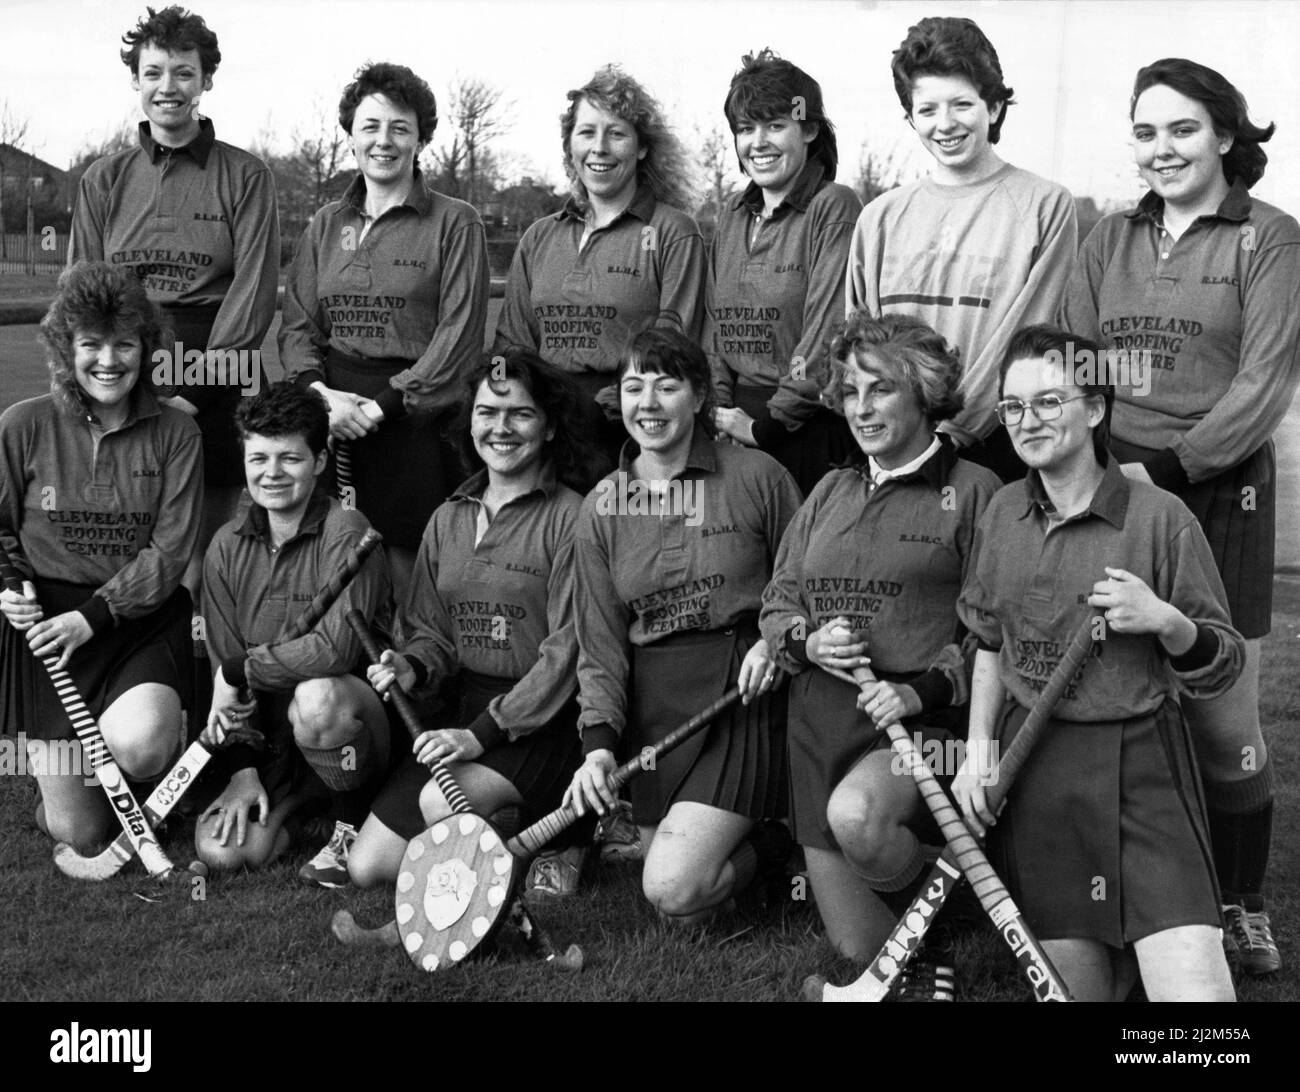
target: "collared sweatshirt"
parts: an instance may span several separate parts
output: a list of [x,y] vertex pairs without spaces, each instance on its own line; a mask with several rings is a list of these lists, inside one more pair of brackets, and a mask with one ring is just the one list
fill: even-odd
[[258,504],[251,505],[245,517],[225,524],[214,537],[204,560],[203,613],[211,658],[220,662],[227,682],[261,691],[286,691],[309,679],[348,674],[363,656],[362,646],[345,618],[349,610],[357,609],[374,625],[386,628],[391,618],[391,587],[382,548],[375,551],[310,633],[291,641],[275,644],[286,626],[295,621],[318,592],[335,576],[370,525],[360,512],[347,509],[319,488],[310,499],[296,535],[276,549],[272,544],[267,511]]
[[1175,688],[1199,699],[1224,693],[1239,676],[1244,660],[1244,640],[1230,624],[1224,589],[1208,544],[1194,516],[1177,497],[1153,485],[1127,479],[1112,458],[1087,510],[1057,524],[1047,517],[1052,507],[1036,471],[1001,490],[992,499],[977,528],[974,565],[968,574],[958,606],[958,615],[979,639],[980,647],[997,652],[1000,681],[1015,701],[1029,709],[1043,689],[1079,625],[1094,612],[1086,601],[1097,581],[1107,580],[1106,567],[1121,568],[1138,577],[1161,599],[1177,608],[1197,626],[1197,641],[1184,655],[1170,658],[1154,634],[1121,634],[1107,628],[1093,646],[1093,660],[1069,686],[1053,714],[1064,721],[1093,722],[1114,721],[1153,713]]
[[428,189],[418,169],[406,201],[375,218],[366,232],[365,179],[358,174],[343,197],[317,212],[304,232],[288,274],[278,346],[287,377],[305,386],[325,379],[324,363],[330,348],[358,358],[407,360],[412,363],[389,379],[389,388],[376,399],[388,419],[398,419],[411,409],[439,411],[453,407],[461,396],[461,382],[483,351],[490,278],[484,228],[477,212],[468,204]]
[[995,413],[999,364],[1014,332],[1025,325],[1053,321],[1070,277],[1077,250],[1077,221],[1073,197],[1065,188],[1006,163],[989,178],[970,185],[944,186],[928,178],[881,195],[865,207],[854,232],[846,279],[846,309],[866,308],[871,314],[898,313],[914,316],[942,334],[961,355],[965,409],[941,428],[966,443],[987,437],[998,425]]
[[655,199],[649,188],[641,186],[628,208],[608,226],[592,232],[584,248],[580,246],[586,221],[572,198],[560,212],[541,218],[528,228],[515,251],[494,343],[495,352],[512,345],[530,349],[568,373],[615,373],[619,356],[630,336],[650,326],[671,327],[698,344],[701,336],[707,263],[703,239],[692,217]]
[[1273,434],[1285,416],[1300,379],[1300,224],[1291,216],[1257,199],[1238,181],[1215,213],[1200,217],[1174,242],[1163,229],[1163,201],[1150,191],[1135,209],[1105,217],[1087,238],[1061,310],[1060,323],[1112,350],[1117,385],[1112,434],[1125,442],[1156,451],[1144,464],[1155,483],[1172,490],[1211,478],[1245,460]]
[[684,632],[722,630],[757,616],[782,536],[802,501],[791,475],[771,457],[759,451],[711,441],[697,424],[685,470],[667,483],[667,503],[662,508],[652,495],[653,484],[631,477],[630,467],[637,450],[631,441],[623,449],[619,469],[602,479],[583,502],[575,537],[576,577],[575,607],[579,649],[580,723],[585,751],[612,746],[625,727],[630,645],[646,646]]
[[826,381],[826,351],[832,331],[844,316],[844,277],[854,228],[863,206],[850,188],[825,181],[824,166],[810,161],[770,219],[756,221],[763,208],[762,190],[752,183],[723,210],[712,245],[704,340],[720,405],[731,406],[735,384],[769,389],[768,416],[755,421],[754,432],[759,447],[768,448],[820,411],[820,392]]
[[[171,307],[219,307],[206,349],[259,351],[276,311],[280,250],[275,184],[269,168],[257,156],[215,139],[212,123],[204,118],[197,138],[183,148],[169,149],[151,140],[148,123],[141,123],[138,146],[99,159],[89,167],[81,180],[72,228],[68,261],[101,260],[133,268],[154,303]],[[216,396],[219,386],[185,386],[183,396],[201,410]]]
[[576,690],[577,642],[573,618],[573,532],[582,498],[558,481],[549,465],[536,489],[501,506],[476,544],[475,539],[488,472],[479,470],[436,510],[424,533],[416,561],[411,590],[402,613],[402,629],[408,640],[402,650],[422,678],[432,675],[442,680],[462,669],[517,682],[509,691],[495,697],[469,728],[486,748],[533,733],[551,723]]
[[161,605],[175,591],[197,540],[202,502],[202,454],[199,430],[188,414],[158,404],[151,393],[138,387],[131,392],[128,418],[121,427],[102,432],[85,418],[62,409],[50,394],[15,404],[0,415],[0,534],[7,550],[19,549],[18,565],[27,576],[100,586],[79,609],[97,635],[111,630],[116,619],[140,618]]
[[956,602],[971,561],[976,524],[1000,483],[992,471],[958,459],[946,443],[915,471],[872,488],[865,464],[830,472],[818,485],[793,520],[783,539],[772,578],[764,593],[760,628],[785,669],[796,674],[807,668],[806,638],[837,616],[844,616],[853,630],[866,630],[873,670],[889,674],[919,676],[910,681],[926,710],[967,703],[969,695],[967,651],[961,647],[966,633],[956,618]]

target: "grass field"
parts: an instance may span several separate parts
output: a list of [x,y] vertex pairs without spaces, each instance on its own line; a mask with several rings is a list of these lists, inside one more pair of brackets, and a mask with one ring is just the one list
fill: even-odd
[[[106,885],[79,884],[57,873],[50,860],[50,842],[32,826],[33,782],[26,777],[0,776],[0,921],[0,999],[84,1001],[313,1000],[645,1000],[792,1000],[805,976],[815,971],[843,984],[858,973],[825,945],[815,909],[808,901],[762,906],[757,898],[742,899],[737,912],[703,930],[679,931],[659,923],[639,895],[636,867],[596,866],[585,892],[566,906],[542,909],[540,916],[561,946],[577,941],[586,953],[587,967],[577,975],[549,970],[506,944],[500,953],[435,976],[422,975],[400,953],[345,950],[328,934],[328,921],[339,907],[351,908],[369,925],[391,917],[391,892],[315,891],[298,886],[295,873],[305,849],[264,873],[216,877],[197,887],[171,890],[160,900],[137,863]],[[1265,641],[1263,711],[1279,789],[1270,878],[1270,910],[1286,966],[1277,977],[1240,983],[1242,1001],[1300,1001],[1300,804],[1296,778],[1300,752],[1291,729],[1300,717],[1300,580],[1278,579],[1273,634]],[[1021,1001],[1030,997],[1005,949],[986,924],[962,938],[958,950],[959,995],[969,1001]],[[178,863],[192,858],[192,821],[168,831],[164,843]]]

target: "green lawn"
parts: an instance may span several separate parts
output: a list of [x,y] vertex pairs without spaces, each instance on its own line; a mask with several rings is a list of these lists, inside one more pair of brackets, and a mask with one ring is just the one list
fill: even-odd
[[[336,909],[349,906],[369,925],[391,916],[390,892],[316,891],[297,886],[294,874],[305,852],[264,873],[213,878],[200,891],[182,887],[151,903],[137,895],[157,895],[136,863],[107,885],[78,884],[57,873],[50,860],[50,844],[32,825],[33,786],[28,778],[0,777],[0,823],[8,836],[0,842],[0,967],[0,1000],[124,1000],[791,1000],[806,974],[817,972],[841,984],[856,976],[856,969],[835,958],[823,940],[815,909],[806,902],[763,908],[755,897],[743,901],[736,913],[706,929],[687,933],[661,925],[640,898],[635,869],[603,865],[593,871],[586,892],[566,906],[542,909],[541,918],[561,946],[577,941],[586,953],[587,968],[578,975],[549,970],[512,948],[433,977],[417,972],[401,953],[344,949],[329,935],[328,924]],[[1300,751],[1290,730],[1300,716],[1300,580],[1279,579],[1273,635],[1265,641],[1263,710],[1280,786],[1270,880],[1270,908],[1286,967],[1275,978],[1241,983],[1242,1001],[1300,1000],[1300,867],[1296,774]],[[986,925],[962,940],[958,950],[959,991],[966,1000],[1023,1000],[1029,996],[1001,943]],[[164,840],[176,862],[192,859],[191,823]]]

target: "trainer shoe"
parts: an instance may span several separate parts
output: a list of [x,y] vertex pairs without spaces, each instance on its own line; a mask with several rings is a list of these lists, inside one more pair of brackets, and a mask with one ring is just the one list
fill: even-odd
[[531,864],[526,880],[526,891],[528,898],[539,897],[543,899],[572,897],[577,892],[588,847],[574,846],[559,851],[544,853]]
[[298,877],[305,885],[332,888],[345,887],[350,882],[347,865],[350,848],[357,838],[357,830],[350,824],[337,820],[332,835],[327,845],[299,870]]
[[613,811],[599,820],[594,840],[600,845],[600,860],[607,862],[620,861],[624,862],[641,860],[643,856],[639,829],[632,819],[631,802],[620,800]]
[[1272,936],[1269,915],[1263,911],[1251,912],[1238,905],[1223,905],[1222,910],[1225,923],[1224,938],[1225,955],[1244,973],[1253,976],[1261,976],[1274,973],[1281,969],[1282,963],[1279,951]]
[[955,1002],[955,971],[950,963],[921,947],[911,958],[891,988],[888,999],[895,1002]]

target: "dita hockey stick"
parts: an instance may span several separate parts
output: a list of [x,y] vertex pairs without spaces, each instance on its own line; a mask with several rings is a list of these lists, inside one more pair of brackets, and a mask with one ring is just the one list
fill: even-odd
[[[916,950],[947,899],[962,878],[957,854],[951,840],[922,885],[921,891],[901,919],[861,978],[845,987],[832,986],[814,975],[805,983],[805,995],[816,1001],[881,1001]],[[1010,746],[1000,758],[997,781],[985,789],[990,809],[997,811],[1046,725],[1052,711],[1084,664],[1093,644],[1096,615],[1091,613],[1081,624]],[[1021,959],[1039,1000],[1065,999],[1045,996],[1054,987],[1046,977],[1036,982],[1034,975]],[[1017,944],[1004,928],[997,916],[993,920],[1020,958]],[[846,681],[862,682],[858,672]],[[988,875],[1001,886],[991,868]],[[981,903],[988,906],[981,894]]]
[[[167,878],[175,868],[161,848],[147,820],[110,751],[97,724],[67,671],[58,665],[59,654],[50,653],[39,657],[81,744],[84,759],[91,764],[95,776],[108,798],[113,812],[123,829],[123,836],[140,858],[151,875],[157,878]],[[6,549],[0,543],[0,575],[7,589],[23,594],[22,579]]]
[[[382,535],[370,527],[345,559],[341,568],[317,594],[281,637],[280,642],[294,640],[307,634],[324,616],[382,541]],[[166,818],[212,758],[213,752],[204,744],[197,740],[185,750],[171,770],[163,777],[143,805],[144,813],[151,823],[157,823]],[[134,856],[135,848],[124,834],[94,857],[84,857],[66,843],[57,844],[54,853],[55,865],[65,874],[76,879],[95,881],[107,880],[117,873]]]

